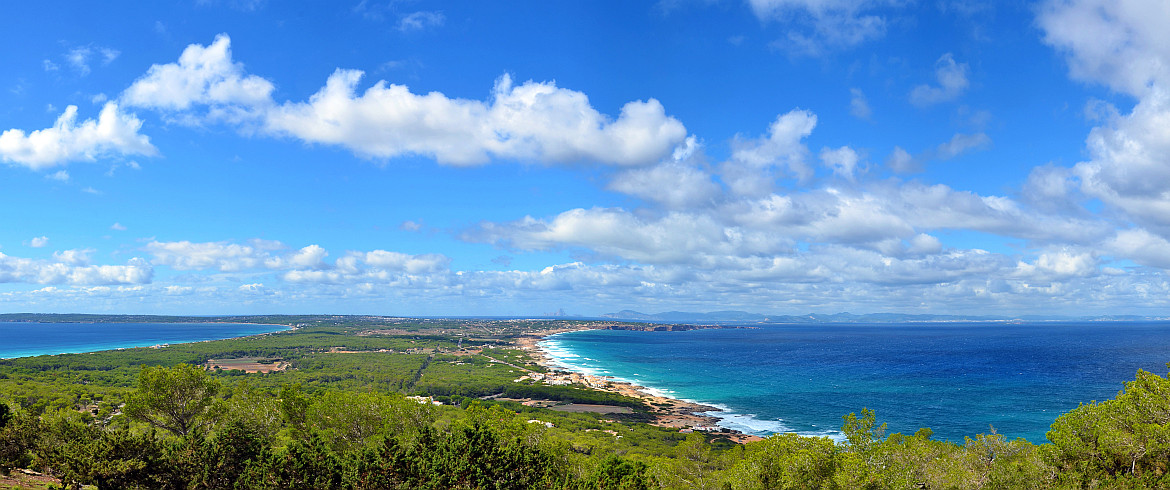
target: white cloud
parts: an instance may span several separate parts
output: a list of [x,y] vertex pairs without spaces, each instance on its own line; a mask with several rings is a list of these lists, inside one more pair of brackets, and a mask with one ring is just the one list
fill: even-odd
[[1166,19],[1170,18],[1170,4],[1160,0],[1050,0],[1041,5],[1036,21],[1044,31],[1044,41],[1066,54],[1071,74],[1080,79],[1102,83],[1115,90],[1141,97],[1154,86],[1165,87],[1170,80],[1170,32],[1166,28]]
[[989,136],[983,133],[968,134],[958,133],[953,136],[948,142],[940,144],[927,158],[931,159],[948,160],[955,158],[969,152],[984,149],[990,146],[992,142]]
[[1082,197],[1077,191],[1078,184],[1073,181],[1073,175],[1071,169],[1048,165],[1033,168],[1028,177],[1022,189],[1023,198],[1029,205],[1045,211],[1062,213],[1074,215],[1086,212],[1077,201]]
[[447,273],[451,258],[440,254],[421,254],[415,255],[383,250],[364,252],[349,251],[332,263],[326,262],[329,252],[318,245],[309,245],[297,250],[289,250],[283,243],[251,239],[247,244],[224,242],[150,242],[143,249],[152,255],[153,264],[183,271],[241,273],[275,271],[284,271],[279,277],[285,281],[298,283],[349,284],[373,282],[409,281]]
[[73,48],[67,51],[64,56],[65,59],[74,70],[81,76],[86,76],[91,72],[90,61],[93,57],[97,56],[99,62],[103,65],[107,65],[116,59],[121,54],[118,50],[106,47],[88,45]]
[[127,228],[123,225],[117,222],[116,222],[110,226],[109,229],[116,231],[125,231]]
[[52,127],[26,133],[19,129],[9,129],[0,134],[0,161],[27,167],[34,170],[42,170],[76,161],[92,161],[103,158],[133,155],[154,156],[158,152],[146,136],[138,133],[143,123],[133,115],[122,113],[116,103],[111,102],[104,105],[97,119],[88,119],[77,124],[77,106],[68,106]]
[[872,115],[872,110],[864,93],[859,88],[851,88],[850,91],[851,96],[850,103],[850,114],[860,119],[868,120]]
[[775,42],[774,46],[794,54],[807,55],[819,55],[831,50],[852,47],[867,41],[885,36],[886,18],[869,12],[875,7],[887,4],[898,5],[897,1],[845,0],[747,0],[753,12],[761,21],[775,21],[789,29],[784,39]]
[[408,154],[427,155],[442,163],[462,165],[481,164],[495,157],[551,163],[568,162],[593,162],[621,165],[641,165],[653,162],[669,154],[687,136],[682,123],[666,115],[663,106],[655,99],[627,103],[616,120],[610,120],[590,106],[585,94],[557,87],[552,83],[526,82],[516,87],[506,75],[497,82],[490,104],[467,99],[451,99],[437,92],[421,95],[412,94],[407,87],[380,81],[360,95],[355,94],[361,71],[338,70],[328,80],[325,87],[304,103],[286,103],[270,111],[265,128],[270,132],[294,136],[308,142],[340,145],[364,157],[391,158]]
[[1108,252],[1142,265],[1164,269],[1170,269],[1170,241],[1141,228],[1117,231],[1116,236],[1106,242],[1104,247]]
[[271,253],[284,245],[256,241],[252,241],[250,246],[223,242],[211,242],[195,243],[187,241],[169,242],[151,241],[143,249],[153,256],[152,263],[156,265],[165,265],[177,270],[200,270],[213,269],[226,272],[263,268],[274,259]]
[[772,237],[762,233],[749,233],[735,227],[722,225],[712,216],[700,214],[673,212],[655,220],[644,220],[624,210],[595,208],[590,210],[576,209],[563,212],[550,221],[539,220],[529,217],[512,223],[500,224],[486,223],[478,232],[468,236],[469,239],[491,242],[524,250],[544,250],[568,247],[583,247],[603,256],[654,264],[670,264],[685,263],[700,267],[711,267],[720,256],[751,255],[757,253],[777,253],[787,249],[788,242],[779,237]]
[[833,173],[843,178],[850,180],[854,180],[854,175],[861,158],[857,152],[848,146],[844,146],[836,149],[823,148],[820,153],[820,157],[825,166],[831,169]]
[[1041,253],[1033,263],[1018,262],[1016,275],[1035,281],[1057,281],[1066,280],[1073,277],[1088,277],[1098,273],[1099,265],[1099,260],[1093,253],[1065,248],[1065,249]]
[[1038,23],[1045,32],[1045,41],[1066,55],[1072,76],[1104,85],[1114,90],[1134,96],[1139,100],[1129,114],[1123,115],[1113,106],[1102,102],[1090,104],[1089,109],[1102,122],[1089,133],[1086,143],[1089,160],[1077,164],[1063,181],[1052,172],[1037,176],[1031,188],[1033,193],[1070,186],[1078,180],[1083,194],[1098,199],[1151,232],[1166,237],[1170,235],[1170,169],[1164,164],[1170,157],[1170,33],[1163,27],[1170,14],[1170,5],[1160,1],[1132,0],[1113,1],[1067,0],[1046,2],[1039,10]]
[[723,180],[733,193],[742,195],[755,196],[765,195],[772,190],[772,168],[784,168],[799,180],[804,181],[812,177],[813,171],[806,161],[809,153],[802,140],[811,134],[817,123],[817,116],[810,111],[796,109],[781,115],[770,125],[767,135],[756,139],[748,139],[738,135],[732,143],[732,155],[730,161],[724,162],[720,171]]
[[[184,113],[198,106],[208,106],[206,117],[212,119],[222,119],[231,122],[244,122],[256,116],[258,111],[272,104],[271,95],[275,85],[261,77],[244,74],[243,64],[232,62],[229,37],[225,34],[219,34],[211,45],[205,47],[197,44],[189,45],[180,56],[178,63],[156,64],[121,94],[120,99],[128,106]],[[198,119],[184,118],[189,122]]]
[[609,189],[638,197],[672,209],[679,209],[696,206],[709,205],[721,194],[722,188],[712,180],[712,176],[695,166],[703,163],[704,156],[697,140],[693,136],[688,138],[684,144],[676,148],[671,159],[652,167],[627,170],[616,174],[608,185]]
[[88,251],[73,250],[56,253],[53,260],[40,260],[12,257],[0,253],[0,283],[91,285],[144,284],[151,282],[153,270],[149,263],[139,258],[132,259],[125,265],[88,265]]
[[886,166],[896,173],[903,174],[921,172],[925,163],[932,161],[943,161],[953,159],[968,153],[986,149],[992,145],[992,139],[984,133],[967,134],[963,133],[956,133],[950,140],[916,155],[912,155],[900,146],[896,146],[885,160]]
[[424,30],[430,27],[438,27],[443,25],[445,21],[445,16],[440,12],[422,11],[418,11],[402,17],[399,22],[398,26],[398,30],[402,32],[411,32]]
[[49,240],[47,236],[38,236],[40,237],[35,237],[30,240],[27,245],[33,248],[41,248],[47,245]]
[[252,283],[248,284],[239,285],[238,290],[243,293],[254,294],[264,294],[268,292],[268,289],[261,283]]
[[710,175],[695,168],[676,162],[668,162],[652,167],[629,170],[618,174],[608,186],[612,190],[639,197],[673,209],[680,209],[709,203],[719,195],[721,190],[717,183],[712,181]]
[[68,172],[64,170],[60,170],[54,173],[46,175],[46,179],[55,180],[61,182],[66,182],[69,180],[70,176]]
[[71,265],[88,265],[90,262],[90,256],[94,251],[90,249],[72,249],[70,250],[58,251],[53,253],[53,257],[56,262]]
[[909,242],[908,252],[915,254],[934,254],[942,251],[942,243],[938,238],[924,233],[920,233],[912,238]]
[[886,165],[892,170],[897,173],[909,173],[921,171],[921,162],[913,157],[910,153],[900,147],[896,146],[886,160]]
[[324,260],[328,255],[327,251],[318,245],[310,245],[301,249],[289,258],[288,262],[291,267],[301,269],[322,269],[328,267]]
[[170,285],[163,288],[163,293],[167,295],[174,296],[184,296],[193,294],[195,290],[193,287],[183,286]]
[[177,63],[155,65],[120,96],[126,105],[156,109],[173,114],[179,122],[223,121],[237,125],[242,131],[294,137],[306,142],[341,146],[362,157],[386,159],[407,155],[424,155],[446,164],[467,165],[487,163],[492,157],[547,163],[597,163],[617,165],[649,165],[669,155],[687,137],[684,125],[669,115],[656,99],[626,103],[615,120],[593,109],[584,93],[557,87],[553,82],[526,82],[516,86],[507,74],[498,80],[489,101],[450,98],[440,93],[414,94],[405,86],[379,81],[359,95],[358,87],[363,71],[337,69],[327,80],[325,86],[306,101],[277,104],[272,99],[273,83],[245,72],[242,65],[232,61],[229,37],[220,34],[210,46],[188,45]]
[[1129,115],[1116,118],[1092,130],[1087,140],[1090,161],[1078,163],[1073,171],[1080,181],[1084,192],[1122,210],[1140,223],[1157,228],[1160,233],[1170,233],[1170,192],[1165,191],[1170,185],[1170,168],[1165,163],[1170,156],[1170,99],[1161,88],[1156,88],[1140,101]]
[[916,106],[923,107],[953,100],[962,95],[970,84],[967,77],[968,67],[966,63],[957,63],[951,53],[946,53],[939,58],[935,65],[935,74],[938,84],[937,86],[926,84],[919,85],[913,88],[909,96],[910,102]]

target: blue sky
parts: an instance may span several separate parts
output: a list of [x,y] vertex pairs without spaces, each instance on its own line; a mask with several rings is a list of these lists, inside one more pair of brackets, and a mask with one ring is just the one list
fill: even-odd
[[707,311],[735,309],[766,313],[1165,314],[1170,300],[1170,73],[1170,7],[1160,1],[789,0],[616,2],[494,2],[209,0],[142,3],[43,2],[6,5],[0,29],[0,311],[192,314],[357,313],[396,315],[534,315],[558,311],[590,316],[625,309]]

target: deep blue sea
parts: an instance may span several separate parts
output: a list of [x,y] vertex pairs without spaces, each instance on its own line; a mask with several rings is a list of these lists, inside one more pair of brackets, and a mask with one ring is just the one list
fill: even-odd
[[52,354],[90,352],[123,348],[224,339],[287,330],[287,326],[269,325],[217,323],[56,323],[0,322],[0,358],[10,358]]
[[757,328],[655,332],[595,330],[554,335],[541,344],[565,368],[632,382],[674,397],[721,407],[721,425],[748,433],[794,432],[838,438],[843,415],[866,408],[875,409],[878,422],[887,422],[890,432],[912,433],[923,426],[933,429],[936,438],[956,442],[994,429],[1009,438],[1023,437],[1035,443],[1046,443],[1045,434],[1054,418],[1084,402],[1113,398],[1140,368],[1165,377],[1170,356],[1170,322],[1146,323],[1083,323],[996,324],[980,323],[762,325]]

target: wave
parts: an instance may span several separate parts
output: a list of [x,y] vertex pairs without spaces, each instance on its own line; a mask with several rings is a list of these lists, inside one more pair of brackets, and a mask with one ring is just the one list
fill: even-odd
[[819,437],[825,437],[839,442],[845,439],[844,434],[837,430],[811,430],[797,431],[788,426],[781,420],[777,420],[757,418],[756,414],[746,414],[738,413],[723,404],[707,404],[721,409],[717,411],[702,412],[703,414],[719,419],[718,426],[723,428],[740,431],[745,434],[755,435],[764,437],[776,434],[792,432],[802,436]]
[[738,413],[734,408],[715,402],[684,398],[674,390],[656,387],[640,379],[641,373],[633,373],[629,376],[616,375],[598,365],[591,365],[588,361],[597,362],[597,360],[577,354],[553,335],[536,344],[555,367],[585,374],[610,377],[616,381],[640,386],[644,392],[653,396],[677,399],[686,402],[714,407],[719,409],[700,413],[718,419],[718,426],[726,429],[735,430],[749,435],[767,436],[779,433],[794,432],[802,436],[825,437],[838,441],[844,440],[844,436],[839,430],[811,430],[797,431],[784,424],[782,420],[776,420],[760,418],[755,414]]

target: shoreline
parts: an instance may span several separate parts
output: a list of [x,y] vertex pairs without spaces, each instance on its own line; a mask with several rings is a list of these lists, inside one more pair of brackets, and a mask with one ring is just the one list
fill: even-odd
[[[192,344],[270,335],[275,333],[298,330],[297,326],[282,324],[235,322],[164,322],[159,324],[176,325],[196,325],[200,324],[213,325],[238,325],[284,327],[280,330],[227,337],[210,339],[158,343],[150,345],[145,344],[129,345],[114,347],[104,347],[93,350],[68,351],[60,352],[44,352],[29,354],[25,354],[9,357],[0,357],[0,360],[7,360],[47,356],[74,355],[119,351],[132,349],[169,347],[175,345]],[[123,323],[141,324],[150,322],[18,322],[8,322],[15,323],[71,324],[78,325],[121,324]]]
[[[654,420],[649,424],[661,427],[718,435],[740,444],[762,440],[763,437],[738,432],[720,425],[723,419],[706,413],[725,411],[721,408],[671,397],[656,393],[652,389],[625,381],[619,381],[607,376],[604,387],[596,386],[592,388],[642,400],[650,409],[650,413]],[[537,335],[527,335],[517,338],[516,343],[517,347],[534,356],[538,364],[548,369],[572,372],[583,375],[588,374],[558,365],[556,360],[539,344],[554,335],[571,332],[603,329],[587,327],[557,329]],[[721,431],[693,430],[694,427],[719,427]]]

